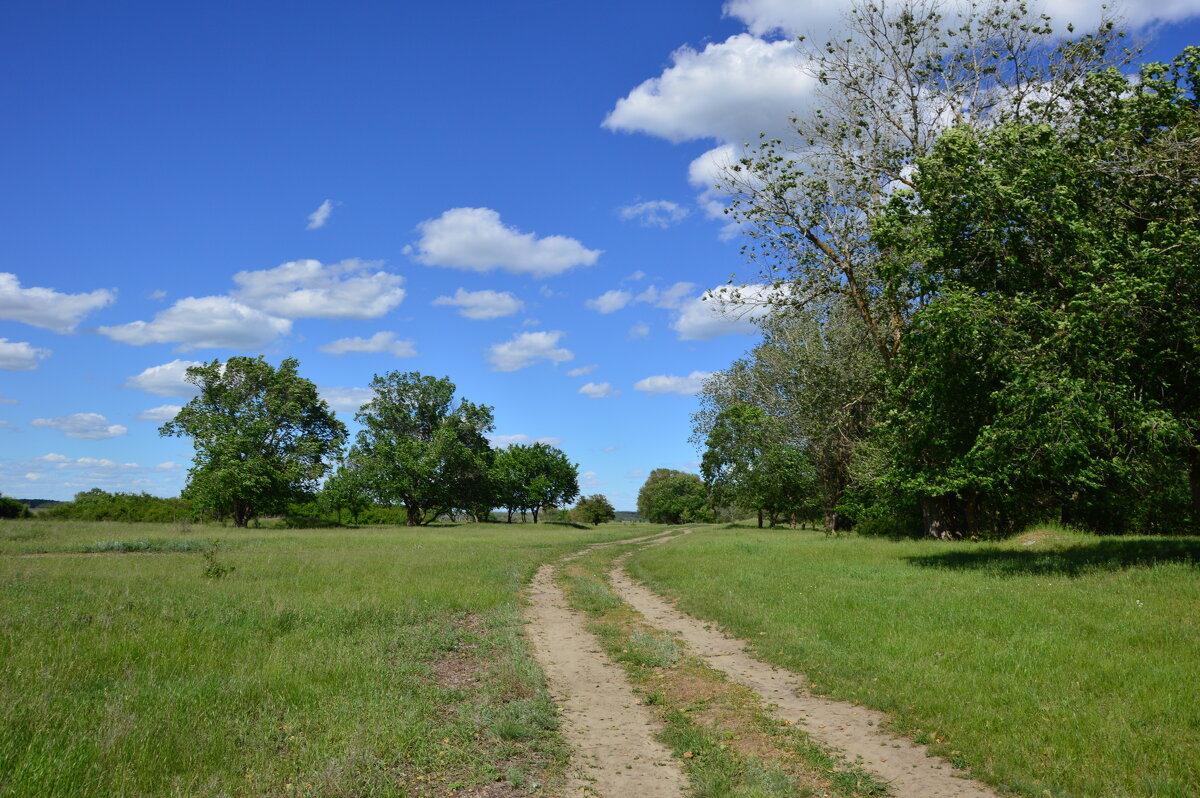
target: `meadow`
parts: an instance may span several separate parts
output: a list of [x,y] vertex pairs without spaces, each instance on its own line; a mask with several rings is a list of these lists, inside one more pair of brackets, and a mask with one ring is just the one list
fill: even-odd
[[882,540],[857,537],[828,538],[818,532],[743,529],[701,530],[669,544],[637,551],[629,561],[629,571],[698,617],[715,620],[734,635],[753,641],[760,658],[808,675],[816,692],[890,712],[895,727],[1005,792],[1026,796],[1077,796],[1081,798],[1200,795],[1200,694],[1195,675],[1200,656],[1200,539],[1180,537],[1097,538],[1055,529],[1036,530],[1001,544]]
[[485,525],[442,527],[284,530],[99,522],[12,521],[0,523],[0,781],[2,795],[436,795],[498,783],[522,792],[560,774],[567,755],[542,677],[521,635],[518,590],[538,566],[586,543],[632,536],[639,528],[621,524],[585,530],[563,525]]

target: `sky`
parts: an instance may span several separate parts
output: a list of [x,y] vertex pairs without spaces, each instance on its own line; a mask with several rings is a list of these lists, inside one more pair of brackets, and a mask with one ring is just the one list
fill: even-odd
[[[724,315],[700,298],[707,289],[755,279],[713,186],[719,164],[761,133],[777,134],[812,102],[812,82],[800,71],[795,36],[835,31],[849,0],[812,4],[795,0],[612,0],[608,2],[292,3],[7,2],[0,27],[0,478],[0,494],[63,500],[91,487],[172,496],[184,487],[193,451],[187,439],[159,437],[157,428],[193,395],[183,377],[188,365],[236,356],[293,357],[350,429],[373,375],[408,370],[451,379],[462,397],[494,407],[496,446],[541,440],[559,446],[579,468],[583,493],[605,493],[618,509],[632,509],[645,475],[656,467],[697,471],[700,454],[688,441],[699,385],[757,342],[751,314]],[[1128,1],[1122,12],[1153,58],[1167,59],[1200,39],[1200,0]],[[1099,18],[1098,2],[1047,0],[1054,19],[1086,25]]]

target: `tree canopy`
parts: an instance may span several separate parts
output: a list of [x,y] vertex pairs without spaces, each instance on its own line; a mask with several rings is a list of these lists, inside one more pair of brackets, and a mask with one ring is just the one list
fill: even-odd
[[708,504],[708,492],[699,475],[666,468],[659,468],[652,471],[639,491],[637,502],[638,513],[650,523],[674,524],[712,521],[712,514]]
[[284,511],[288,503],[313,493],[347,436],[347,430],[318,395],[315,384],[297,375],[298,361],[288,357],[275,369],[261,357],[232,357],[224,364],[217,360],[187,368],[186,379],[200,391],[173,419],[159,428],[160,435],[191,437],[196,453],[184,494],[197,508],[232,517],[235,526],[243,527],[257,515]]

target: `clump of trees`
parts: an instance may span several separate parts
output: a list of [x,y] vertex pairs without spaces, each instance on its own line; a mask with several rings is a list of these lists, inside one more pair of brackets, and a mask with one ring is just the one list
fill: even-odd
[[1060,40],[1046,17],[1031,17],[1017,0],[970,6],[954,21],[941,18],[936,3],[908,0],[894,5],[859,3],[850,14],[850,35],[806,53],[824,100],[812,116],[795,120],[795,138],[763,142],[729,170],[725,186],[735,197],[730,211],[747,233],[746,253],[775,290],[760,344],[705,385],[692,439],[704,448],[704,476],[714,495],[772,512],[762,475],[774,470],[798,503],[819,502],[828,528],[895,529],[906,524],[936,538],[1003,534],[1046,515],[1106,532],[1164,529],[1200,523],[1200,117],[1200,48],[1189,47],[1170,64],[1147,64],[1133,81],[1118,69],[1130,58],[1112,21],[1085,35]]
[[348,431],[318,394],[315,385],[297,374],[298,361],[288,358],[276,369],[262,359],[240,357],[189,367],[187,377],[201,393],[160,429],[160,434],[191,437],[197,452],[183,496],[191,507],[219,518],[230,517],[238,527],[263,514],[283,514],[298,506],[335,514],[339,521],[345,511],[356,524],[364,514],[390,516],[387,508],[402,508],[407,525],[427,524],[440,517],[464,514],[476,520],[489,519],[494,506],[532,516],[535,524],[543,508],[568,504],[579,495],[577,469],[559,449],[540,443],[494,451],[486,435],[494,429],[492,407],[455,397],[456,387],[447,377],[439,379],[414,372],[376,375],[371,384],[373,396],[355,415],[361,427],[349,451],[343,451]]
[[31,512],[28,506],[24,503],[16,499],[0,495],[0,519],[10,519],[27,518],[31,516]]
[[90,490],[76,493],[72,501],[59,503],[41,510],[36,516],[40,519],[103,521],[149,522],[164,523],[197,520],[197,513],[189,501],[179,498],[165,498],[144,493],[108,492],[98,487]]

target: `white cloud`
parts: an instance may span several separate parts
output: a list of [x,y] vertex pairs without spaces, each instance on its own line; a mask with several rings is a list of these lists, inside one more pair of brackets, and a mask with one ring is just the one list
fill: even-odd
[[650,326],[644,322],[638,322],[631,327],[627,335],[628,340],[637,340],[648,337],[650,333]]
[[414,245],[405,249],[421,264],[487,272],[494,268],[541,277],[558,274],[577,266],[591,266],[599,257],[602,251],[586,249],[577,239],[556,235],[540,238],[503,224],[498,213],[488,208],[464,208],[447,210],[439,218],[427,220],[417,226],[422,238]]
[[165,461],[167,462],[158,463],[154,468],[161,470],[178,470],[184,467],[182,464],[172,461]]
[[128,432],[127,428],[121,425],[110,425],[103,415],[95,413],[77,413],[69,416],[48,418],[40,418],[32,420],[32,426],[36,428],[45,428],[58,430],[69,437],[84,440],[99,440],[122,436]]
[[722,8],[723,15],[736,18],[745,23],[750,32],[758,36],[780,32],[791,38],[799,35],[822,36],[825,32],[842,26],[842,15],[850,9],[851,3],[846,0],[834,0],[819,4],[797,3],[793,0],[729,0]]
[[580,484],[581,488],[589,489],[601,486],[607,483],[600,479],[595,471],[587,471],[580,475]]
[[617,103],[602,124],[612,130],[647,133],[676,142],[708,138],[737,143],[757,140],[760,133],[777,134],[787,131],[789,118],[807,106],[817,81],[800,70],[801,57],[792,40],[767,41],[748,34],[737,34],[720,43],[709,43],[701,52],[685,46],[672,53],[673,64],[658,77],[645,81]]
[[585,306],[602,314],[612,313],[624,307],[632,300],[633,296],[632,292],[621,290],[609,290],[594,299],[586,300]]
[[268,313],[287,318],[335,318],[372,319],[384,316],[402,302],[406,294],[402,286],[405,278],[378,269],[382,262],[348,259],[336,264],[325,265],[316,260],[307,259],[284,263],[271,269],[239,272],[232,278],[241,287],[231,295],[239,301]]
[[413,340],[396,340],[396,332],[380,331],[368,338],[356,337],[349,337],[336,340],[319,347],[320,351],[334,355],[341,355],[349,353],[385,353],[402,358],[417,356]]
[[11,430],[17,429],[15,425],[5,420],[0,420],[0,429]]
[[592,372],[598,367],[596,363],[591,365],[579,367],[568,371],[567,375],[571,377],[576,377],[583,376]]
[[578,393],[586,396],[592,399],[599,399],[619,396],[620,391],[614,391],[610,382],[596,383],[588,382],[579,389]]
[[322,228],[327,222],[332,212],[334,204],[331,199],[325,199],[315,211],[308,215],[308,222],[306,226],[306,230],[314,230]]
[[165,422],[172,421],[182,408],[182,406],[176,405],[161,405],[140,412],[137,416],[138,420],[160,422]]
[[0,338],[0,370],[23,371],[35,370],[38,366],[38,361],[47,357],[51,354],[51,350],[34,347],[27,342],[11,342],[4,338]]
[[199,395],[199,388],[185,380],[188,367],[204,365],[200,362],[177,359],[168,363],[147,368],[138,375],[128,378],[125,383],[126,387],[134,388],[161,396],[190,398]]
[[318,388],[320,397],[327,402],[330,407],[337,412],[346,413],[356,413],[364,405],[374,398],[374,390],[367,388],[354,388],[323,386]]
[[38,287],[22,288],[16,275],[11,273],[0,273],[0,319],[17,321],[63,333],[72,332],[85,315],[114,302],[116,295],[114,291],[100,289],[88,293],[74,294],[61,293],[49,288]]
[[617,210],[620,218],[627,221],[636,220],[644,227],[658,227],[664,229],[678,223],[688,216],[689,210],[671,201],[663,200],[652,200],[621,207]]
[[158,289],[149,293],[147,296],[148,299],[156,301],[164,299],[167,295],[166,291]]
[[433,301],[432,305],[458,307],[459,315],[476,320],[488,320],[513,315],[524,308],[524,303],[509,292],[499,292],[492,290],[468,291],[459,287],[453,296],[440,296]]
[[614,446],[606,446],[600,450],[606,453],[610,453],[617,450],[618,447]]
[[172,307],[158,313],[152,322],[137,321],[117,326],[100,327],[99,331],[115,340],[134,345],[157,343],[180,343],[180,350],[203,348],[229,348],[245,350],[258,350],[291,331],[291,321],[266,314],[228,297],[211,296],[199,298],[189,297],[178,301]]
[[651,304],[659,308],[672,309],[678,309],[684,302],[696,289],[696,284],[689,282],[678,282],[661,291],[655,286],[650,286],[636,296],[635,302]]
[[692,396],[697,394],[701,391],[704,381],[712,376],[712,372],[693,371],[687,376],[661,375],[644,378],[634,384],[634,389],[653,394],[675,394],[681,396]]
[[758,330],[755,320],[769,313],[768,300],[780,290],[767,285],[749,285],[734,289],[728,286],[721,286],[683,303],[678,309],[678,313],[671,326],[677,333],[680,340],[709,340],[721,336],[735,334],[755,334]]
[[562,438],[550,436],[537,438],[535,439],[528,435],[521,433],[517,434],[504,435],[498,434],[488,434],[487,437],[495,448],[506,448],[513,445],[527,445],[533,443],[542,443],[547,445],[557,447],[564,443]]
[[19,401],[11,398],[8,398],[0,394],[0,404],[17,405],[21,403]]
[[515,371],[532,365],[539,360],[547,360],[556,365],[574,358],[572,351],[557,346],[564,333],[561,331],[520,333],[509,341],[494,345],[490,348],[487,360],[492,364],[492,370],[504,372]]
[[646,273],[641,270],[637,270],[624,279],[631,281],[640,281],[646,277]]

